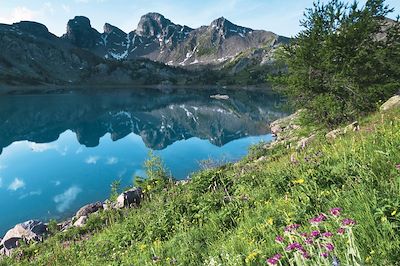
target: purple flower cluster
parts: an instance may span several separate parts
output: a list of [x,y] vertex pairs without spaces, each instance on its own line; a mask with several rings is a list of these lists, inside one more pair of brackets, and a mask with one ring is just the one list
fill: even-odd
[[284,238],[281,236],[277,236],[275,239],[276,242],[279,243],[283,243],[284,242]]
[[282,257],[282,255],[278,253],[279,254],[276,254],[272,257],[268,259],[267,260],[268,265],[277,265]]
[[342,224],[343,226],[347,226],[350,227],[356,224],[357,223],[353,220],[348,218],[344,218],[346,219],[343,219]]
[[328,217],[324,214],[322,214],[318,215],[318,216],[311,219],[310,218],[310,223],[314,225],[317,225],[322,222],[326,220],[327,218]]
[[300,226],[299,224],[290,224],[292,225],[288,225],[285,229],[285,232],[293,232],[297,230]]
[[[336,235],[340,236],[345,234],[350,227],[356,224],[356,221],[349,218],[345,218],[340,220],[338,219],[342,214],[342,208],[332,208],[329,212],[329,216],[323,213],[309,220],[314,229],[310,232],[299,232],[300,224],[292,224],[285,227],[285,232],[290,234],[284,236],[279,235],[275,237],[275,242],[281,244],[287,254],[291,254],[291,252],[298,252],[306,259],[314,260],[315,256],[321,257],[327,259],[330,257],[335,258],[333,254],[335,248],[334,241],[338,241],[342,238],[335,238],[335,233],[330,231],[323,230],[321,229],[326,227],[321,225],[323,222],[329,220],[336,223],[339,227],[336,232]],[[282,256],[278,254],[270,258],[267,261],[269,265],[275,265],[279,263]],[[315,250],[323,250],[315,255]]]
[[332,208],[330,211],[331,215],[335,216],[336,217],[340,216],[342,209],[340,208]]

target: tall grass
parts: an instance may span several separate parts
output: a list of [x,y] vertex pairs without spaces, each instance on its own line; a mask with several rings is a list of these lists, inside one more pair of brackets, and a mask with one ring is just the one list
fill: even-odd
[[[343,208],[341,216],[353,218],[357,222],[352,229],[354,236],[354,245],[359,253],[359,265],[397,265],[400,257],[400,215],[400,172],[396,165],[400,164],[400,110],[382,116],[378,114],[370,117],[361,123],[361,132],[350,133],[332,142],[327,142],[323,136],[305,151],[299,152],[278,147],[273,150],[252,149],[257,151],[257,156],[267,156],[267,160],[255,161],[252,155],[240,162],[194,173],[189,184],[177,184],[166,178],[166,172],[157,167],[158,160],[151,158],[152,169],[157,169],[151,179],[141,181],[141,185],[147,189],[147,199],[140,208],[102,213],[90,217],[88,227],[55,234],[43,243],[28,246],[16,252],[14,258],[2,260],[1,265],[267,265],[266,260],[276,253],[282,253],[281,244],[275,242],[276,235],[280,235],[288,224],[301,224],[299,232],[309,232],[314,229],[308,220],[334,207]],[[338,241],[335,247],[335,255],[344,263],[348,255],[347,243]],[[284,255],[281,259],[282,265],[288,265],[292,255]],[[290,159],[294,151],[297,162],[293,163]],[[334,232],[335,228],[328,224],[326,229]],[[158,181],[156,173],[159,169],[162,175]],[[310,261],[304,260],[304,265],[313,265]]]

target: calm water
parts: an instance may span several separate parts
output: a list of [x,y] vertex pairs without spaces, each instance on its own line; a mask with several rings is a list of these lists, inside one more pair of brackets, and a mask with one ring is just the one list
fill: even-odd
[[[255,90],[178,89],[163,91],[152,89],[132,89],[128,90],[70,92],[61,94],[0,96],[0,235],[15,224],[32,218],[44,220],[51,218],[60,219],[72,214],[80,207],[87,203],[106,199],[110,192],[110,184],[115,180],[121,180],[122,186],[130,185],[135,175],[144,176],[143,163],[151,149],[161,157],[168,168],[177,179],[184,179],[193,171],[199,169],[199,161],[211,158],[217,161],[236,161],[245,155],[249,146],[258,142],[271,140],[267,123],[285,115],[279,109],[280,99],[267,90]],[[211,99],[210,96],[219,93],[231,96],[228,100]]]

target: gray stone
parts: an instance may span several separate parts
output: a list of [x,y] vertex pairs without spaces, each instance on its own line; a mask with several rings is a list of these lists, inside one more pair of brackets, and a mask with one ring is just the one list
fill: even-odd
[[81,227],[85,226],[88,218],[87,216],[80,216],[74,223],[73,225],[76,227]]
[[386,111],[391,110],[396,108],[400,108],[400,95],[396,95],[392,97],[387,101],[380,107],[380,111]]
[[309,144],[315,140],[316,136],[317,135],[313,134],[311,136],[303,138],[297,143],[296,149],[305,149]]
[[47,232],[47,226],[43,223],[39,221],[34,220],[30,220],[23,223],[17,225],[13,228],[8,231],[3,238],[0,243],[0,247],[3,255],[10,256],[13,249],[17,248],[19,241],[31,242],[35,242],[42,241],[44,236]]
[[343,130],[339,128],[340,129],[338,129],[333,130],[329,132],[324,136],[328,139],[334,139],[338,137],[339,136],[344,134]]
[[86,205],[79,209],[75,216],[76,219],[78,219],[82,216],[88,216],[88,215],[97,211],[100,209],[103,209],[103,203],[101,202],[97,202],[95,203],[91,203]]
[[138,188],[133,188],[122,193],[118,196],[117,201],[117,206],[115,207],[119,208],[130,207],[131,204],[133,204],[137,206],[139,205],[142,199],[142,190],[139,186]]
[[360,126],[358,122],[359,121],[356,121],[352,123],[344,128],[343,132],[344,130],[344,134],[345,133],[353,131],[358,131],[360,130]]

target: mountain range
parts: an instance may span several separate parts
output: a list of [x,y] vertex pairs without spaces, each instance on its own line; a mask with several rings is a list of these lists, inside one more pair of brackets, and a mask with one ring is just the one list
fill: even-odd
[[114,26],[106,23],[102,34],[92,27],[89,19],[80,15],[68,21],[66,33],[61,38],[49,32],[46,26],[36,22],[24,21],[10,25],[0,23],[0,84],[16,85],[21,84],[98,84],[117,82],[122,84],[173,83],[197,83],[201,77],[194,77],[193,73],[189,70],[194,68],[201,69],[207,68],[220,69],[229,64],[231,73],[236,73],[256,61],[256,65],[271,64],[273,51],[283,43],[287,43],[289,39],[268,31],[252,29],[236,25],[222,17],[212,21],[210,25],[195,29],[173,23],[162,15],[157,13],[149,13],[141,17],[136,30],[127,33]]

